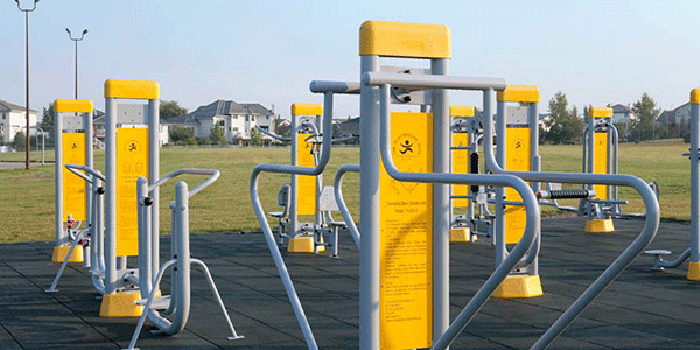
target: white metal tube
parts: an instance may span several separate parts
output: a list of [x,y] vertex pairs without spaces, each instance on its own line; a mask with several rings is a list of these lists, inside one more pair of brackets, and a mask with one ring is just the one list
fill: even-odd
[[114,286],[116,278],[116,186],[117,181],[116,176],[116,130],[117,104],[115,99],[111,98],[106,98],[105,105],[105,215],[105,260],[106,264],[105,269],[105,294],[110,294],[114,293]]
[[[378,102],[376,96],[378,89],[363,83],[360,87],[360,165],[360,219],[360,230],[362,234],[360,242],[359,277],[359,350],[379,350],[380,343],[379,322],[379,301],[380,292],[379,279],[380,269],[379,265],[380,255],[379,181],[380,173],[379,138]],[[374,73],[380,71],[379,57],[372,55],[360,56],[360,75]]]
[[463,90],[484,90],[491,89],[499,91],[505,90],[506,86],[505,79],[499,78],[473,77],[463,77],[436,75],[412,75],[400,73],[383,73],[375,71],[368,71],[362,75],[362,84],[370,86],[378,86],[386,84],[401,87],[414,87],[420,89],[440,89]]
[[346,224],[357,247],[360,248],[360,235],[355,223],[345,203],[342,190],[344,173],[349,172],[359,172],[360,168],[359,164],[344,164],[338,169],[335,180],[334,187],[336,202]]

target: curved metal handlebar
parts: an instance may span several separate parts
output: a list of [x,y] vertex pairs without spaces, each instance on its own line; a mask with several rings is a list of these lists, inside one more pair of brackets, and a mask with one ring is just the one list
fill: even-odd
[[485,161],[491,171],[498,174],[509,174],[517,176],[527,181],[574,183],[601,184],[629,186],[634,189],[642,196],[646,210],[645,226],[638,236],[620,255],[586,290],[544,334],[530,349],[545,349],[583,310],[608,284],[612,282],[653,239],[658,229],[660,214],[658,200],[649,186],[641,179],[635,176],[614,174],[590,174],[514,171],[507,171],[498,164],[494,156],[492,148],[492,136],[491,99],[492,90],[484,91],[484,145]]
[[347,225],[352,237],[359,249],[360,246],[360,235],[356,225],[345,203],[342,190],[343,179],[345,172],[359,172],[360,168],[359,164],[343,164],[338,170],[336,174],[334,190],[335,194],[336,202],[346,224]]
[[[262,172],[268,172],[280,174],[301,175],[318,175],[322,173],[326,166],[330,158],[331,146],[331,142],[323,142],[319,159],[315,167],[305,167],[275,164],[260,164],[255,167],[251,175],[250,186],[250,195],[254,210],[264,234],[267,244],[279,273],[282,281],[307,345],[310,350],[315,350],[318,348],[314,336],[295,290],[294,286],[282,257],[264,211],[260,202],[258,187],[259,177]],[[327,91],[324,95],[323,127],[322,130],[323,134],[330,135],[331,130],[333,103],[333,94]]]
[[291,141],[291,138],[286,138],[263,129],[260,126],[256,125],[255,124],[255,128],[260,132],[271,137],[276,140],[286,142]]
[[104,182],[106,181],[104,176],[97,170],[84,166],[71,163],[67,163],[63,166],[74,174],[82,178],[86,181],[92,183],[92,179],[85,175],[79,172],[78,170],[81,170],[88,174],[95,176],[99,179]]
[[188,197],[191,197],[217,180],[220,174],[218,169],[214,169],[183,168],[182,169],[178,169],[166,175],[148,187],[148,193],[170,180],[178,176],[183,175],[208,175],[211,176],[198,185],[190,191]]
[[520,195],[526,208],[526,220],[525,231],[521,239],[504,261],[496,269],[450,326],[434,345],[433,349],[445,349],[463,329],[488,299],[501,282],[527,252],[535,240],[540,229],[540,212],[537,200],[526,182],[516,176],[508,175],[462,174],[434,173],[404,173],[397,169],[394,164],[390,148],[389,136],[390,128],[390,85],[386,84],[380,86],[379,106],[380,116],[380,148],[381,158],[388,174],[393,178],[399,181],[450,184],[477,184],[513,187]]

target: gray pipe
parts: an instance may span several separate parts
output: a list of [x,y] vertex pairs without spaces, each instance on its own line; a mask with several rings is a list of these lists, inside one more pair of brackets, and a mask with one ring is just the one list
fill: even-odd
[[[258,183],[260,174],[266,172],[295,175],[310,175],[314,176],[322,173],[330,158],[331,146],[331,142],[323,142],[321,152],[320,159],[314,168],[274,164],[260,164],[255,167],[251,175],[250,187],[251,199],[255,213],[261,226],[269,248],[290,302],[291,303],[308,347],[311,350],[316,350],[318,347],[299,300],[285,264],[278,247],[259,199]],[[332,109],[333,95],[329,92],[324,92],[323,125],[323,134],[331,136]]]
[[344,173],[349,172],[355,172],[359,173],[360,169],[359,164],[343,164],[338,170],[335,179],[335,183],[334,187],[336,202],[346,224],[347,225],[353,239],[358,248],[360,247],[360,234],[350,213],[344,200],[342,189]]
[[658,229],[660,215],[658,202],[655,195],[644,181],[636,176],[626,175],[596,174],[585,174],[541,172],[508,171],[501,168],[495,160],[491,147],[492,137],[491,126],[492,122],[491,115],[491,91],[485,91],[484,96],[485,135],[484,139],[488,144],[484,144],[485,158],[490,168],[494,173],[503,174],[510,174],[520,177],[524,180],[528,181],[599,184],[618,185],[633,187],[643,198],[646,209],[645,225],[641,233],[632,243],[589,287],[546,332],[530,349],[545,349],[609,283],[613,281],[650,242],[654,237]]
[[405,173],[401,172],[394,165],[389,143],[390,117],[390,87],[387,83],[380,87],[380,148],[381,158],[388,174],[397,181],[451,184],[474,184],[506,186],[516,189],[523,199],[527,211],[527,215],[525,232],[519,243],[514,247],[511,253],[494,272],[453,322],[434,344],[433,349],[445,349],[449,346],[488,299],[493,292],[531,246],[539,229],[539,208],[535,197],[527,183],[517,177],[508,175],[462,174]]

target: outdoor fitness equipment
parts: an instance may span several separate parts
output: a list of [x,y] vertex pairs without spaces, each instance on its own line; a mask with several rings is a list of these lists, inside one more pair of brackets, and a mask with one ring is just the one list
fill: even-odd
[[672,254],[670,250],[655,250],[644,252],[647,254],[653,255],[655,260],[652,269],[655,271],[662,271],[666,268],[674,268],[679,266],[690,257],[687,273],[687,280],[700,281],[700,87],[692,90],[690,94],[691,114],[691,143],[689,153],[684,153],[683,156],[688,156],[690,160],[691,178],[691,191],[690,195],[691,199],[691,245],[675,259],[671,261],[666,261],[660,256]]
[[[479,167],[478,144],[482,136],[480,132],[480,117],[475,116],[475,106],[450,106],[450,115],[452,119],[451,130],[452,134],[451,159],[452,173],[462,173],[479,174]],[[481,189],[478,185],[451,185],[451,218],[450,242],[476,241],[477,237],[477,224],[481,223],[491,227],[491,220],[484,220],[484,212],[488,210],[481,196],[477,202],[477,195]],[[455,215],[455,209],[466,209],[467,213],[463,215]],[[479,210],[479,218],[475,220],[475,203]],[[484,192],[483,186],[480,192]]]
[[[517,186],[524,197],[529,210],[528,233],[509,259],[499,269],[493,289],[531,245],[538,227],[538,210],[534,196],[524,182],[511,176],[449,174],[449,124],[447,94],[440,89],[427,93],[383,86],[381,103],[388,110],[389,99],[410,102],[418,98],[432,98],[433,103],[418,103],[432,106],[440,114],[440,137],[435,137],[435,142],[426,142],[431,122],[428,114],[402,114],[403,120],[418,119],[420,124],[409,131],[421,134],[412,136],[406,131],[391,143],[396,153],[416,161],[414,169],[432,167],[429,155],[438,153],[440,171],[446,174],[396,173],[387,137],[388,125],[379,123],[377,104],[377,88],[361,84],[361,153],[360,180],[362,229],[360,269],[360,349],[379,349],[381,332],[383,345],[394,346],[396,342],[423,344],[409,347],[425,347],[424,341],[432,344],[432,333],[440,335],[443,331],[433,332],[432,311],[427,311],[434,294],[439,294],[440,308],[436,313],[446,328],[448,318],[447,301],[441,293],[447,293],[447,267],[449,236],[439,235],[441,249],[430,252],[426,249],[433,246],[432,225],[424,220],[434,213],[428,209],[433,202],[429,185],[390,181],[390,177],[407,176],[409,181],[435,181],[445,183],[475,183]],[[432,74],[444,74],[447,69],[445,55],[449,56],[449,36],[444,27],[438,26],[377,22],[366,22],[361,29],[361,50],[363,70],[379,70],[378,58],[381,54],[399,48],[401,57],[419,57],[422,48],[440,54],[432,60]],[[386,273],[400,278],[395,288],[407,282],[400,277],[406,276],[419,286],[406,301],[392,300],[396,307],[407,306],[405,315],[382,313],[396,322],[403,316],[407,319],[393,327],[383,323],[389,329],[379,328],[379,308],[385,309],[387,302],[380,304],[380,259],[379,210],[395,210],[391,218],[422,218],[407,233],[415,246],[408,247],[398,236],[385,240],[387,251],[402,261],[415,257],[413,274],[401,274],[398,269]],[[285,266],[278,251],[257,198],[257,177],[261,171],[314,174],[320,173],[328,160],[331,145],[323,142],[320,161],[315,169],[285,167],[277,165],[259,165],[254,169],[251,181],[251,195],[256,211],[309,349],[317,349],[315,341]],[[315,92],[324,92],[324,111],[332,100],[332,93],[351,93],[357,89],[351,83],[312,82],[311,89]],[[471,89],[495,85],[505,87],[503,81],[484,79],[454,79],[447,87]],[[447,184],[442,186],[439,197],[442,222],[435,220],[442,233],[449,232],[449,192]],[[413,192],[407,202],[416,202],[405,206],[409,215],[397,214],[403,197],[384,195],[385,205],[380,207],[379,199],[380,185],[387,191]],[[441,275],[432,279],[441,287],[435,291],[419,281],[434,272]],[[433,77],[425,75],[411,76],[422,69],[409,69],[403,73],[384,73],[391,76],[412,77]],[[381,185],[378,147],[387,166]],[[395,38],[410,37],[417,33],[424,33],[418,40],[396,42]],[[391,223],[387,222],[385,227],[396,233],[403,221]],[[477,296],[485,302],[491,291],[487,291]],[[330,132],[330,121],[325,121],[324,133]],[[444,148],[437,152],[429,152],[434,145]],[[444,86],[425,85],[417,90]],[[382,120],[388,122],[388,113],[382,113]],[[388,265],[398,268],[398,260]],[[428,264],[437,258],[441,264]],[[385,132],[380,134],[380,125]],[[424,296],[415,298],[417,293]],[[404,125],[404,130],[412,125]],[[417,253],[425,248],[423,254]]]
[[[138,281],[141,299],[135,303],[144,307],[145,311],[142,313],[127,350],[133,350],[144,322],[147,317],[156,328],[158,333],[173,335],[183,330],[188,320],[190,309],[190,265],[194,264],[200,267],[203,271],[214,297],[217,301],[232,334],[228,340],[244,338],[237,334],[235,330],[207,266],[199,259],[191,258],[189,247],[189,210],[188,199],[218,179],[220,171],[213,169],[192,169],[186,168],[177,170],[161,178],[149,186],[147,177],[138,177],[137,186],[139,248]],[[181,181],[176,184],[176,200],[169,205],[171,212],[171,258],[160,266],[159,259],[159,251],[153,249],[155,242],[159,241],[160,236],[151,223],[155,200],[148,195],[171,179],[185,174],[210,176],[189,192],[187,182]],[[172,266],[171,293],[167,296],[160,296],[160,282],[166,270]]]
[[[92,119],[93,105],[91,100],[64,100],[60,99],[54,101],[56,135],[55,158],[55,245],[52,256],[52,262],[63,262],[69,255],[69,262],[84,262],[83,245],[73,246],[73,253],[69,254],[72,242],[78,240],[76,233],[81,223],[86,221],[87,231],[92,224],[90,220],[91,200],[90,192],[92,187],[90,183],[84,183],[83,180],[71,175],[69,170],[64,168],[64,163],[73,163],[86,166],[91,168],[93,163],[92,148]],[[64,115],[64,113],[75,113],[75,115]]]
[[[610,122],[612,115],[612,109],[607,107],[590,107],[588,110],[587,127],[582,138],[583,150],[582,164],[584,173],[609,174],[617,174],[618,166],[618,136],[616,127]],[[602,184],[595,185],[591,184],[583,187],[596,191],[596,196],[592,198],[584,198],[580,200],[579,209],[579,215],[588,215],[588,220],[585,228],[586,232],[595,232],[599,233],[614,232],[612,217],[619,213],[619,205],[628,203],[617,199],[617,186],[610,187]]]
[[88,217],[89,221],[88,229],[82,230],[73,240],[69,250],[61,265],[51,286],[45,292],[49,293],[58,292],[56,288],[58,283],[67,264],[71,258],[76,246],[83,247],[85,253],[84,266],[90,268],[89,272],[94,286],[100,295],[104,293],[104,280],[105,270],[104,247],[104,224],[103,220],[104,210],[104,187],[101,186],[105,179],[103,175],[98,171],[88,167],[70,163],[66,163],[65,168],[69,170],[73,175],[67,175],[71,177],[74,175],[84,180],[90,187],[90,197],[89,202],[91,206]]
[[[149,81],[109,79],[105,83],[105,148],[106,169],[105,177],[105,288],[99,316],[108,317],[123,317],[140,316],[144,307],[134,304],[141,296],[135,287],[138,283],[138,270],[127,266],[127,256],[139,255],[138,218],[135,181],[142,176],[147,177],[151,185],[159,179],[160,124],[159,120],[160,88],[158,83]],[[153,200],[150,222],[152,232],[159,232],[159,190],[156,186],[148,195]],[[149,100],[147,106],[139,106],[140,113],[125,113],[118,109],[117,99]],[[159,253],[159,240],[153,240],[151,250]]]
[[[268,212],[270,216],[278,218],[279,222],[278,230],[279,238],[279,244],[283,244],[286,238],[288,242],[287,251],[295,253],[314,253],[324,251],[326,246],[331,246],[333,256],[337,257],[337,240],[338,230],[345,227],[345,223],[334,221],[330,214],[331,210],[336,210],[333,188],[329,186],[323,187],[322,173],[315,176],[291,175],[290,183],[282,185],[278,194],[278,205],[283,206],[284,211]],[[291,122],[292,138],[284,138],[259,128],[258,130],[280,141],[291,141],[290,160],[290,165],[313,168],[318,162],[320,145],[324,136],[318,132],[322,124],[323,106],[318,104],[307,104],[295,103],[290,108],[292,118]],[[314,223],[303,223],[298,220],[299,216],[314,216]],[[331,139],[331,143],[341,142],[354,139],[354,137]],[[323,237],[324,233],[333,235],[330,243],[325,243]]]

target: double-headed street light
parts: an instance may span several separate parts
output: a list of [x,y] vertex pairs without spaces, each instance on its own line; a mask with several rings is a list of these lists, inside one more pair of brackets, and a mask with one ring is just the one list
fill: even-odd
[[36,8],[39,0],[33,0],[33,8],[22,8],[20,4],[19,0],[15,0],[17,7],[20,11],[25,13],[26,41],[26,126],[27,130],[26,141],[26,167],[27,171],[30,167],[29,154],[29,146],[30,142],[29,133],[30,124],[29,119],[30,112],[29,103],[29,36],[28,13],[33,12]]
[[75,99],[78,99],[78,42],[83,40],[88,31],[87,29],[84,29],[81,36],[79,37],[73,37],[70,30],[66,27],[65,29],[69,36],[70,40],[74,41],[75,43]]

